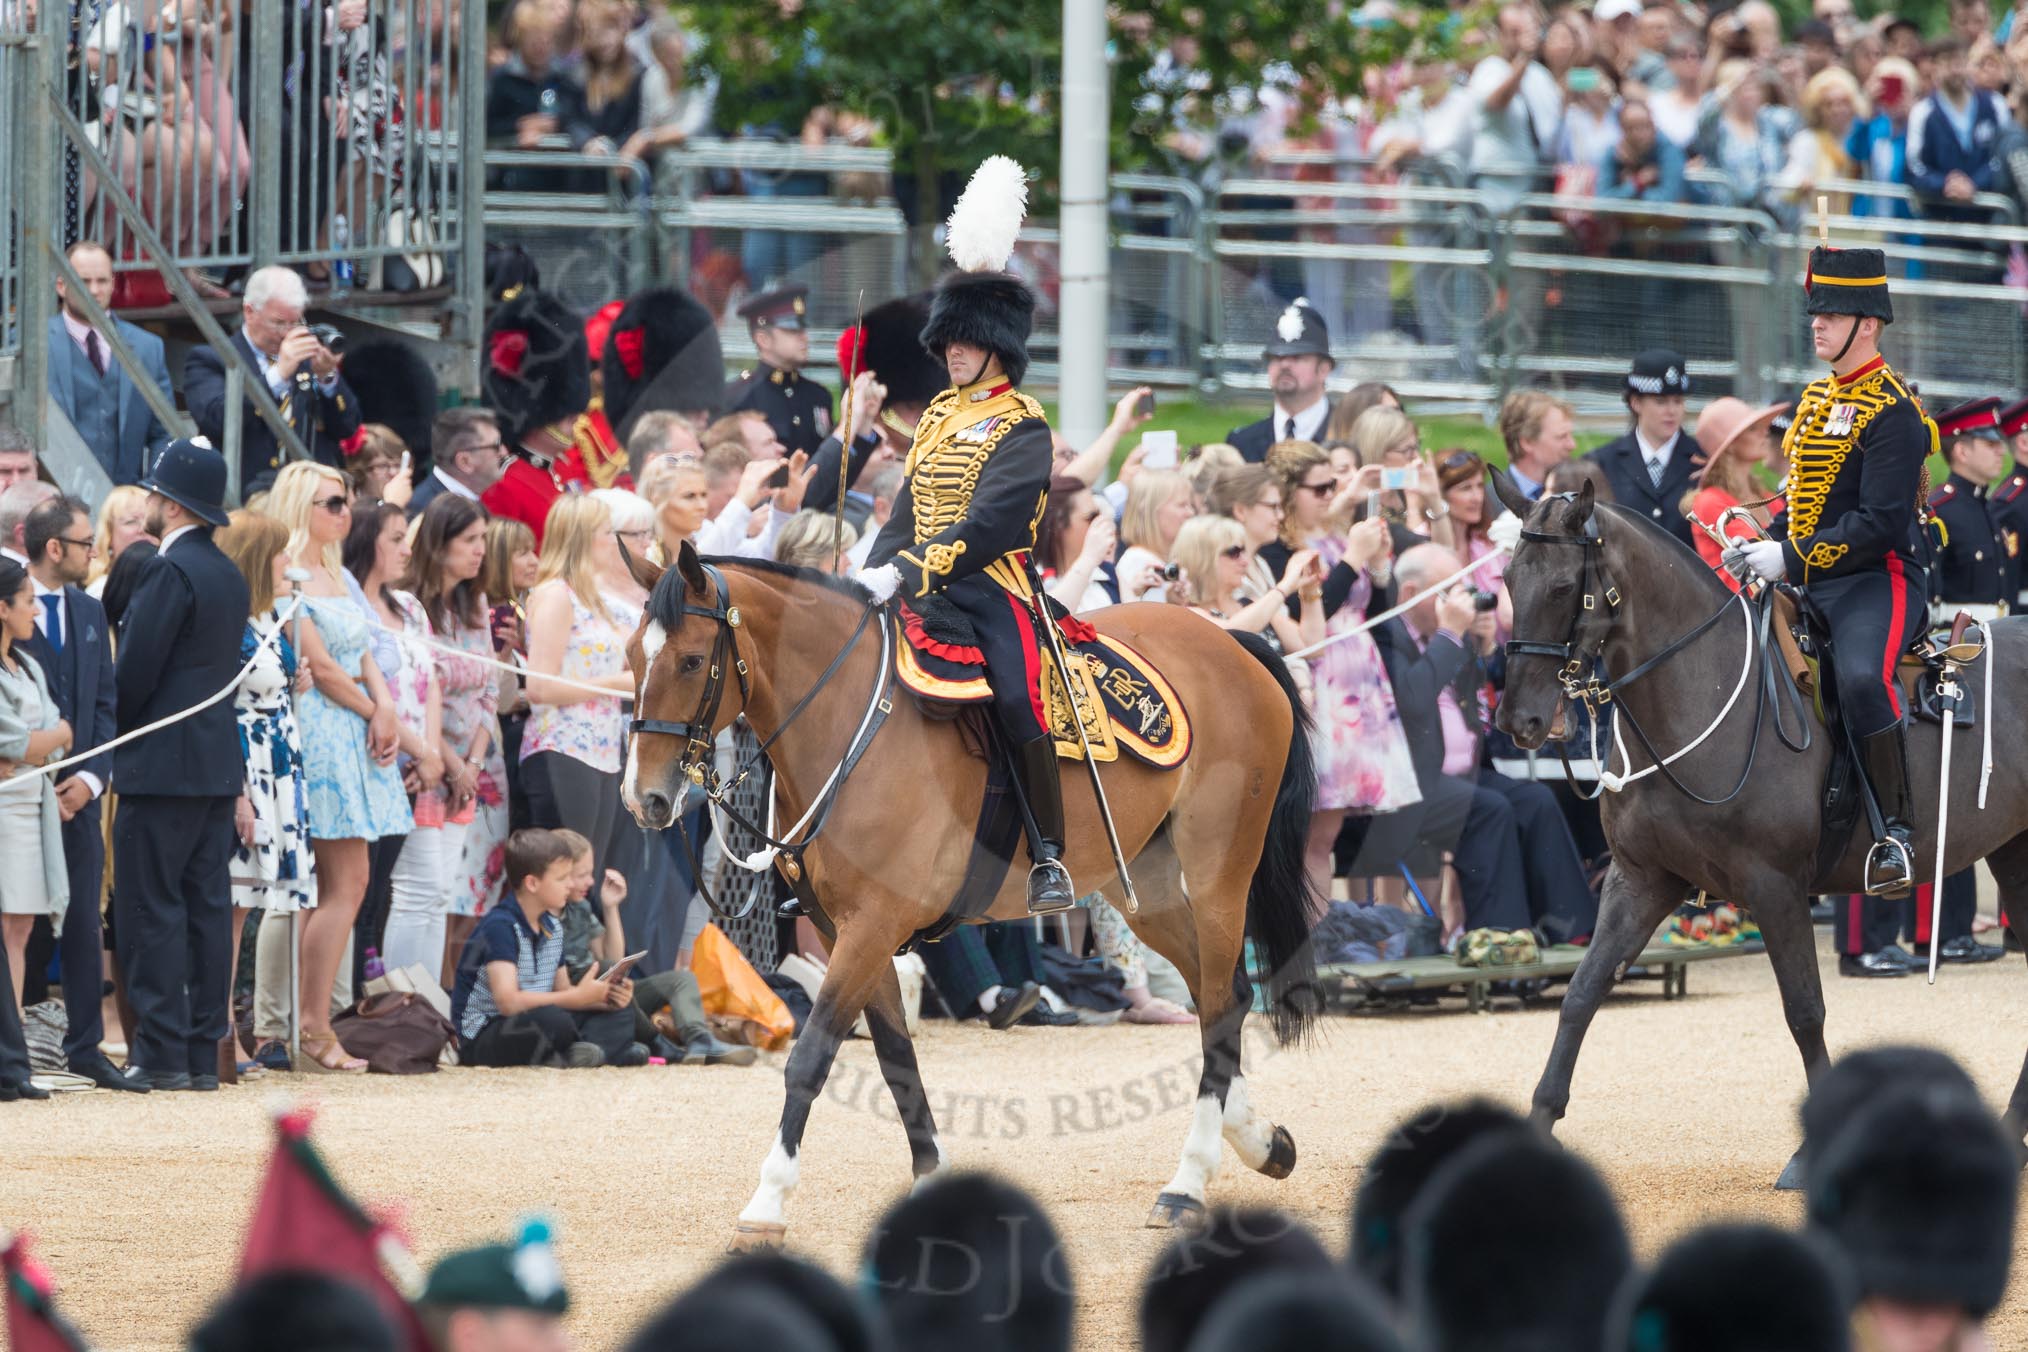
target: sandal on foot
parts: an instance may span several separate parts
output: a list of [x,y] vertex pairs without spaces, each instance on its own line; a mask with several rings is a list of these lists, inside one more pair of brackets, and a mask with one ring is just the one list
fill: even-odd
[[1195,1015],[1170,1001],[1159,997],[1152,997],[1139,1005],[1129,1007],[1121,1017],[1124,1022],[1136,1024],[1193,1024],[1198,1021]]
[[327,1034],[320,1037],[308,1036],[301,1039],[302,1063],[299,1069],[312,1073],[361,1074],[367,1071],[369,1063],[346,1052],[334,1034]]

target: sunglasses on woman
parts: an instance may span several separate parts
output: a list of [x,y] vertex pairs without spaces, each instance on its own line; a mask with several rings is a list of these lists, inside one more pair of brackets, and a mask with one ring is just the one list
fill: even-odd
[[1336,484],[1330,481],[1319,483],[1307,483],[1298,485],[1298,491],[1311,493],[1321,498],[1330,496],[1335,490]]
[[1246,548],[1243,544],[1227,547],[1219,551],[1219,557],[1226,559],[1235,560],[1244,557],[1246,553]]
[[328,498],[315,501],[313,505],[335,515],[347,510],[351,504],[351,499],[342,495],[334,495]]
[[1476,458],[1473,452],[1460,450],[1453,452],[1442,459],[1439,463],[1440,469],[1449,470],[1463,468],[1469,465]]

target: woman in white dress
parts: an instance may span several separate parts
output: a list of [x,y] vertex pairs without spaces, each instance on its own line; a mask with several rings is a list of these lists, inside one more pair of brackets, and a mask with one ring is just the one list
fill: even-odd
[[38,608],[26,569],[11,559],[0,559],[0,939],[4,939],[14,1001],[20,1005],[27,943],[36,917],[46,915],[59,932],[70,895],[59,829],[61,820],[50,774],[16,776],[23,771],[63,757],[72,745],[72,729],[59,715],[43,674],[33,659],[14,645],[33,636]]

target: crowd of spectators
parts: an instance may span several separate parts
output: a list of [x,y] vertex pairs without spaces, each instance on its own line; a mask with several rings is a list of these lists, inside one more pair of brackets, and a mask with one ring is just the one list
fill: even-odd
[[[1336,1260],[1310,1225],[1269,1207],[1221,1208],[1156,1252],[1130,1302],[1133,1339],[1144,1352],[1524,1352],[1645,1352],[1664,1347],[1716,1352],[1971,1352],[1994,1345],[1988,1323],[2007,1292],[2019,1182],[2013,1143],[1961,1067],[1935,1050],[1889,1046],[1848,1055],[1818,1080],[1800,1111],[1805,1204],[1800,1225],[1706,1221],[1637,1261],[1627,1221],[1600,1172],[1505,1108],[1482,1099],[1433,1103],[1394,1126],[1366,1160],[1344,1226],[1344,1257]],[[1096,1313],[1057,1223],[1027,1190],[986,1173],[931,1176],[885,1211],[862,1243],[851,1285],[806,1259],[770,1253],[734,1255],[627,1329],[604,1317],[609,1344],[633,1352],[766,1347],[776,1352],[1066,1352]],[[412,1320],[441,1352],[572,1348],[585,1305],[556,1255],[547,1222],[532,1221],[516,1241],[462,1250],[440,1258],[409,1308],[378,1304],[354,1275],[282,1267],[242,1280],[188,1335],[191,1352],[252,1352],[309,1345],[335,1352],[391,1352],[402,1343],[388,1316]]]

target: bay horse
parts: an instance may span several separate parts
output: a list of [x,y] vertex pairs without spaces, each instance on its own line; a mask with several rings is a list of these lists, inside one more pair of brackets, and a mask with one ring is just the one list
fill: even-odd
[[[902,642],[891,610],[854,583],[814,571],[747,559],[701,559],[686,542],[671,568],[630,560],[651,599],[627,650],[636,684],[636,718],[622,787],[630,809],[645,829],[668,829],[697,768],[710,775],[712,737],[742,714],[773,767],[777,822],[813,821],[819,832],[799,857],[832,952],[814,1008],[787,1061],[784,1112],[733,1241],[738,1248],[781,1243],[811,1104],[823,1088],[839,1046],[862,1012],[911,1150],[913,1175],[922,1179],[949,1164],[918,1074],[892,958],[913,936],[941,919],[966,873],[988,771],[955,722],[930,718],[895,684],[890,644]],[[1187,1225],[1199,1219],[1226,1141],[1250,1168],[1280,1179],[1295,1167],[1294,1138],[1250,1104],[1240,1061],[1242,1023],[1253,1000],[1241,950],[1249,926],[1267,977],[1269,1019],[1282,1044],[1301,1042],[1316,1015],[1308,933],[1313,904],[1302,855],[1316,785],[1301,702],[1283,664],[1260,640],[1240,641],[1181,607],[1140,603],[1089,615],[1095,628],[1130,645],[1160,669],[1189,712],[1195,741],[1181,766],[1161,771],[1124,756],[1102,767],[1106,792],[1141,905],[1129,927],[1184,974],[1200,1012],[1203,1065],[1181,1164],[1152,1209],[1149,1225]],[[1063,762],[1068,867],[1084,888],[1124,901],[1084,764]],[[1025,919],[1025,874],[1016,857],[982,920]]]
[[[1506,573],[1515,637],[1497,724],[1528,750],[1563,732],[1566,662],[1600,659],[1614,690],[1600,717],[1617,708],[1628,765],[1637,775],[1661,756],[1664,767],[1601,797],[1601,817],[1611,853],[1596,930],[1564,997],[1552,1051],[1533,1097],[1533,1117],[1546,1128],[1564,1116],[1581,1041],[1603,997],[1692,888],[1748,907],[1761,928],[1788,1024],[1811,1084],[1827,1066],[1823,995],[1809,906],[1812,894],[1859,893],[1870,836],[1864,820],[1826,873],[1818,874],[1822,794],[1831,752],[1830,736],[1819,726],[1809,739],[1777,726],[1778,709],[1757,712],[1759,663],[1768,658],[1751,609],[1696,553],[1637,513],[1593,500],[1591,488],[1529,502],[1496,470],[1495,494],[1524,524]],[[1992,723],[1994,773],[1980,810],[1980,728],[1956,736],[1946,871],[1987,860],[1996,876],[2009,929],[2028,935],[2028,730],[2011,719]],[[1964,670],[1982,721],[2028,701],[2028,621],[2007,618],[1990,625],[1987,653]],[[1907,733],[1918,879],[1933,876],[1942,729],[1914,720]],[[2016,1135],[2028,1124],[2028,1059],[2007,1108]],[[1800,1187],[1799,1159],[1792,1158],[1777,1187]]]

